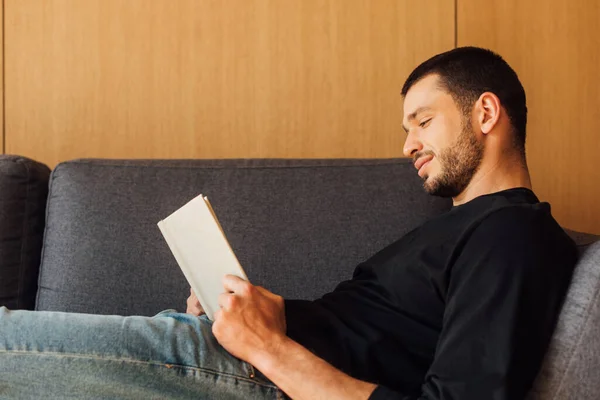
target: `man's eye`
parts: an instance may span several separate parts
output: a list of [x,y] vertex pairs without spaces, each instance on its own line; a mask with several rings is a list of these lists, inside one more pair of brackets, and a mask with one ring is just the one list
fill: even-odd
[[431,117],[430,119],[428,119],[424,121],[419,124],[420,127],[423,128],[431,121]]

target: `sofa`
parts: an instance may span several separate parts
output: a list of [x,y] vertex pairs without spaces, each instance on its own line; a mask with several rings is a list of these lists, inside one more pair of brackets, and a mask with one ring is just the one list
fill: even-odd
[[[189,287],[159,231],[156,223],[200,193],[208,196],[235,253],[251,281],[287,298],[314,299],[334,288],[337,283],[350,277],[357,264],[431,217],[451,209],[450,200],[427,196],[409,159],[318,159],[141,160],[80,159],[61,163],[52,170],[40,163],[24,157],[2,155],[0,159],[0,304],[11,308],[123,315],[153,315],[164,309],[184,310]],[[580,258],[544,363],[530,395],[530,399],[600,399],[600,359],[600,243],[598,236],[568,231],[578,245]]]

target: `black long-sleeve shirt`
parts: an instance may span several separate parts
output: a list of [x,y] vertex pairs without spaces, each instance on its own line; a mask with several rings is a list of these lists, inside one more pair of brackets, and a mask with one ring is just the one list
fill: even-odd
[[548,203],[540,203],[532,191],[524,188],[517,188],[478,197],[422,225],[357,267],[351,280],[343,282],[332,292],[315,301],[285,300],[286,316],[289,336],[337,368],[356,378],[379,384],[370,399],[485,400],[516,400],[525,398],[540,367],[577,259],[576,247],[552,217]]

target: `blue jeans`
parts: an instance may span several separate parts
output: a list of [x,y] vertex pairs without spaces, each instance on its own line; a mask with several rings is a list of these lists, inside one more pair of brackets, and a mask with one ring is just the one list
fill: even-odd
[[218,344],[211,331],[211,322],[205,317],[196,317],[169,310],[152,317],[129,317],[31,311],[12,311],[0,306],[0,399],[216,399],[286,399],[285,394],[249,364],[234,357]]

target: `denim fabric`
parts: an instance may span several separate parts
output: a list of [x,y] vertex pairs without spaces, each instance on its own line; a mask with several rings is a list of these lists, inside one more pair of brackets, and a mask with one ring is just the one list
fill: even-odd
[[199,318],[169,310],[152,317],[129,317],[31,311],[12,311],[0,306],[0,399],[7,399],[191,399],[282,399],[287,398],[278,388],[250,365],[232,356],[218,344],[211,331],[211,322],[205,317]]

